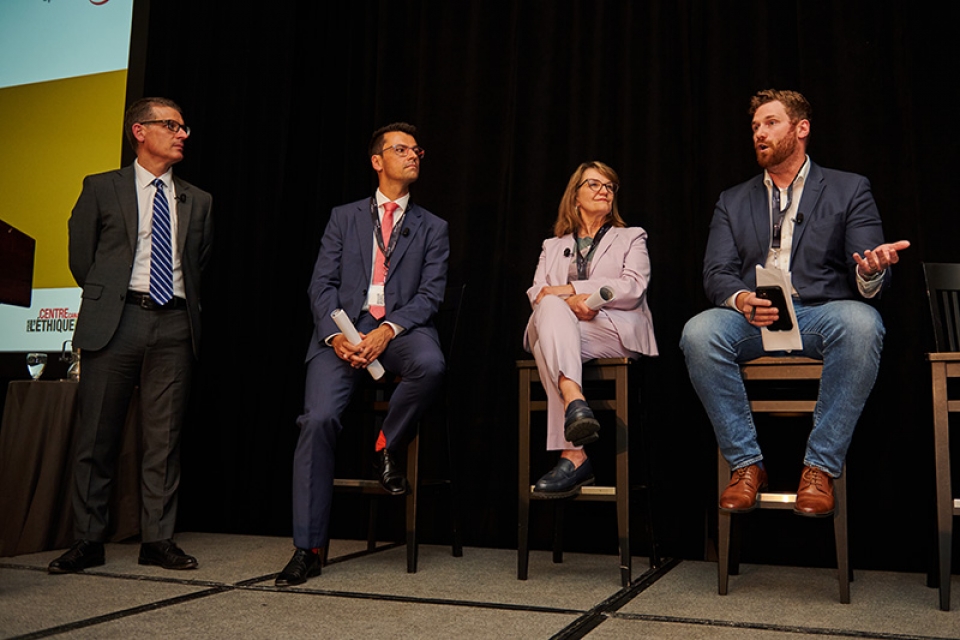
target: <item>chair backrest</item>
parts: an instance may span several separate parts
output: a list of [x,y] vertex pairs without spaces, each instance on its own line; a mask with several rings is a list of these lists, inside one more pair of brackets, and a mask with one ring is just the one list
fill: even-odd
[[934,330],[936,348],[938,352],[960,352],[960,264],[950,263],[923,263],[923,267]]

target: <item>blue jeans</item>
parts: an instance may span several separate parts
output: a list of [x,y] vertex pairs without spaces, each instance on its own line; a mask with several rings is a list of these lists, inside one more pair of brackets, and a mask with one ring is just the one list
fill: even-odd
[[[804,460],[804,465],[818,468],[833,477],[839,477],[855,427],[876,378],[885,330],[880,315],[873,307],[859,301],[843,300],[807,306],[795,300],[795,308],[803,345],[802,351],[791,353],[824,361],[820,389]],[[680,345],[683,351],[691,381],[712,423],[721,452],[733,470],[757,463],[763,458],[757,440],[756,429],[738,364],[758,357],[791,355],[784,352],[764,352],[760,330],[748,323],[742,314],[729,308],[713,308],[696,315],[685,325]]]

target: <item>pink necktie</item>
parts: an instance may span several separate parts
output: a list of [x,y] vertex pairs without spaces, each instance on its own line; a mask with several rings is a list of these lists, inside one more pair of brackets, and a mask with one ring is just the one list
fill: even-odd
[[[400,206],[393,202],[388,202],[384,204],[384,213],[381,225],[381,229],[382,239],[384,247],[388,247],[394,224],[394,211]],[[387,266],[385,261],[385,257],[378,244],[377,248],[373,279],[373,285],[384,285],[387,272]],[[370,305],[369,311],[372,316],[377,319],[382,319],[385,315],[385,307],[380,305]]]

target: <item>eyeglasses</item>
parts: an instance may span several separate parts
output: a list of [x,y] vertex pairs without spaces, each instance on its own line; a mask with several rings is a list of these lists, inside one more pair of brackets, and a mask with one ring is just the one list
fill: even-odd
[[177,133],[182,129],[188,137],[190,134],[190,127],[182,124],[174,120],[168,119],[163,120],[152,120],[140,122],[141,125],[156,124],[163,124],[167,129],[173,133]]
[[425,150],[418,146],[411,147],[403,144],[396,144],[391,146],[385,147],[381,150],[380,154],[383,155],[383,153],[389,149],[393,150],[397,156],[403,158],[407,157],[410,152],[412,152],[421,160],[425,154]]
[[604,183],[595,179],[586,179],[577,186],[577,189],[585,185],[592,191],[595,193],[599,192],[602,187],[610,194],[615,194],[618,192],[620,185],[612,182],[608,183]]

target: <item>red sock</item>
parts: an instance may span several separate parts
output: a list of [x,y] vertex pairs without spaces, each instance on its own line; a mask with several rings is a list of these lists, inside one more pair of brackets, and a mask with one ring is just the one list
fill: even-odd
[[375,447],[375,451],[379,452],[386,448],[386,441],[385,436],[382,431],[379,434]]

